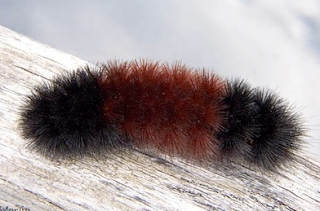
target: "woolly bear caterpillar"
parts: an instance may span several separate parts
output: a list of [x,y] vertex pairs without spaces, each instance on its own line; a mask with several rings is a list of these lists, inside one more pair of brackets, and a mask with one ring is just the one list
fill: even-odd
[[167,154],[200,160],[217,161],[227,159],[242,159],[248,162],[267,169],[273,169],[294,158],[294,152],[300,148],[303,131],[298,115],[292,111],[285,101],[272,92],[250,87],[244,80],[225,80],[217,75],[211,74],[204,70],[201,72],[177,63],[171,65],[142,60],[126,62],[111,61],[94,68],[80,67],[75,71],[55,78],[51,83],[43,84],[35,88],[32,94],[27,98],[22,111],[20,124],[23,137],[30,140],[30,146],[41,154],[51,157],[57,157],[81,155],[91,153],[105,153],[114,148],[135,146],[144,149],[148,149]]

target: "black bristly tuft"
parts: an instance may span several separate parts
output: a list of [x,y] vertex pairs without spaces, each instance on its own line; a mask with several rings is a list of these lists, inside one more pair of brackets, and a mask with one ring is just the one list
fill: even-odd
[[53,80],[50,84],[46,84],[37,87],[27,100],[21,114],[21,119],[20,126],[24,137],[31,140],[30,144],[31,148],[35,149],[39,152],[49,157],[72,155],[80,155],[99,152],[102,148],[111,148],[124,142],[114,126],[109,124],[102,120],[101,111],[103,99],[99,85],[99,72],[91,72],[88,66],[62,76]]
[[221,148],[222,159],[228,160],[231,158],[243,158],[247,156],[250,150],[250,145],[259,132],[260,128],[257,126],[255,117],[258,113],[258,109],[257,105],[253,101],[253,90],[247,83],[239,79],[227,82],[226,91],[226,95],[223,102],[226,105],[225,114],[227,120],[224,128],[218,135],[218,139],[221,140],[220,150]]
[[256,89],[254,96],[254,102],[259,107],[259,111],[256,117],[257,123],[261,129],[260,130],[259,136],[256,137],[251,145],[251,150],[249,154],[248,160],[256,165],[261,166],[267,169],[275,169],[283,165],[288,161],[293,161],[295,157],[294,153],[298,150],[301,144],[301,138],[304,133],[298,114],[292,112],[290,107],[284,100],[280,98],[273,92]]
[[223,102],[226,106],[225,112],[226,120],[224,129],[218,135],[218,139],[222,141],[220,147],[222,159],[227,160],[235,160],[239,161],[243,160],[269,170],[278,168],[290,160],[291,162],[295,158],[294,153],[299,149],[304,131],[299,120],[299,115],[292,112],[290,107],[286,104],[284,100],[280,98],[274,93],[258,89],[253,89],[245,82],[238,79],[227,83],[226,95]]

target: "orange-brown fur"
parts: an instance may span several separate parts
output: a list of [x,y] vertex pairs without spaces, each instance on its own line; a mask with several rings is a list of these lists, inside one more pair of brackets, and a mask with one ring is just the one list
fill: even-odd
[[100,79],[100,84],[103,90],[105,101],[103,107],[103,114],[108,122],[115,125],[119,128],[122,134],[133,140],[133,144],[139,147],[158,151],[171,155],[179,155],[184,157],[207,158],[217,157],[219,153],[219,143],[216,139],[215,135],[216,131],[221,130],[224,120],[222,109],[221,100],[225,93],[225,82],[219,77],[208,73],[204,71],[196,71],[178,63],[171,65],[155,62],[144,61],[121,62],[113,61],[102,66],[102,76]]

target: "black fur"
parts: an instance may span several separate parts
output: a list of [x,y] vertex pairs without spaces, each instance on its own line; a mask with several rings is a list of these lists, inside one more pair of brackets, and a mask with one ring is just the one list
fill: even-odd
[[32,94],[28,99],[21,114],[21,123],[22,135],[26,138],[31,140],[30,147],[47,156],[55,157],[58,156],[79,155],[99,152],[105,148],[112,148],[115,146],[123,144],[125,141],[119,134],[114,126],[103,121],[100,110],[103,102],[103,97],[98,83],[99,71],[91,72],[88,67],[84,67],[66,75],[62,75],[49,84],[45,84],[36,88]]
[[275,169],[288,161],[294,159],[294,152],[298,149],[301,144],[301,139],[304,131],[300,123],[298,114],[292,112],[291,109],[284,100],[280,98],[274,93],[258,89],[253,89],[246,83],[238,79],[233,81],[228,82],[225,99],[223,100],[227,107],[225,110],[227,118],[227,122],[225,128],[218,136],[221,141],[222,158],[227,160],[240,158],[261,167],[268,169]]
[[247,143],[252,143],[259,133],[260,129],[256,122],[256,116],[259,110],[258,106],[254,103],[253,98],[254,93],[252,88],[246,83],[239,79],[235,79],[237,80],[227,82],[226,95],[223,101],[223,104],[226,105],[225,113],[227,121],[224,128],[218,136],[218,139],[221,140],[221,144],[220,148],[223,159],[234,159],[243,158],[249,154],[251,146]]
[[255,89],[254,100],[255,104],[259,107],[259,111],[256,116],[257,124],[260,128],[259,136],[256,137],[251,145],[251,150],[249,154],[248,160],[258,165],[268,169],[274,169],[286,163],[286,161],[293,161],[295,157],[294,154],[296,150],[298,150],[301,144],[301,138],[304,134],[304,130],[301,125],[298,114],[292,112],[291,109],[285,101],[277,96],[275,93],[258,89]]

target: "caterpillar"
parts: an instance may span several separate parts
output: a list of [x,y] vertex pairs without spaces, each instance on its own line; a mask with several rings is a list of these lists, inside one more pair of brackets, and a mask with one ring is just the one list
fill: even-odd
[[191,68],[178,62],[171,64],[145,60],[121,61],[114,60],[92,67],[86,66],[56,77],[52,81],[38,85],[26,99],[21,110],[20,126],[22,137],[29,140],[29,146],[37,152],[45,156],[55,158],[100,153],[107,153],[114,149],[135,147],[174,156],[201,161],[218,162],[224,160],[240,159],[248,163],[267,169],[275,169],[287,162],[294,159],[296,151],[300,148],[304,132],[300,119],[300,115],[293,111],[286,101],[270,90],[251,87],[248,83],[240,79],[225,79],[204,69]]

